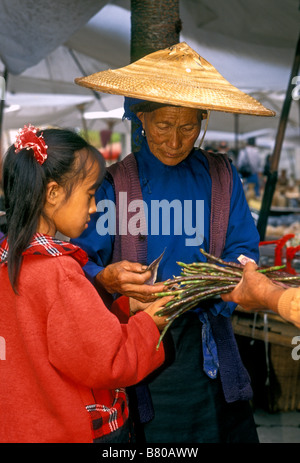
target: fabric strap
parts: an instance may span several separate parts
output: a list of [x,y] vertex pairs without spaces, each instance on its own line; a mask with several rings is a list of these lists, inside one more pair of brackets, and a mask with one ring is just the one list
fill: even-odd
[[[214,316],[209,310],[207,314],[210,323],[214,339],[217,346],[220,376],[225,397],[227,402],[233,402],[237,400],[250,400],[252,397],[252,390],[248,373],[241,360],[237,345],[235,340],[230,318],[219,316]],[[213,154],[202,151],[208,160],[210,175],[212,180],[211,203],[210,236],[210,254],[217,257],[221,257],[225,244],[230,211],[230,201],[232,189],[232,173],[229,160],[226,155],[220,153]]]
[[210,174],[212,182],[211,193],[211,204],[210,227],[210,254],[217,257],[221,257],[226,241],[226,235],[228,226],[230,211],[230,201],[232,190],[232,170],[227,156],[221,153],[215,154],[202,151],[208,161]]
[[116,233],[113,253],[112,262],[117,262],[125,258],[133,262],[139,262],[146,265],[147,259],[147,244],[146,221],[144,214],[141,226],[141,232],[135,236],[127,232],[127,227],[130,217],[135,214],[129,211],[129,206],[133,201],[140,200],[141,205],[143,200],[138,174],[137,165],[134,154],[130,153],[121,161],[107,168],[107,172],[113,179],[112,183],[115,189],[116,209]]

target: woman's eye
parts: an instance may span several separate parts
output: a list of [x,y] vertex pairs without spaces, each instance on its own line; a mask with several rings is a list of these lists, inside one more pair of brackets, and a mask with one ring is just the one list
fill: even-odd
[[164,124],[160,124],[159,126],[158,124],[158,129],[163,130],[165,130],[169,128],[169,126]]

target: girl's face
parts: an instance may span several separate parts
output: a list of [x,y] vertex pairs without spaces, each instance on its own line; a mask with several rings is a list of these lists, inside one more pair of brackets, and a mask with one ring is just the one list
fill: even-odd
[[66,200],[66,194],[63,187],[54,182],[48,183],[48,190],[47,199],[44,211],[51,223],[50,228],[48,222],[41,220],[38,232],[54,236],[57,231],[70,238],[77,238],[87,227],[90,220],[90,215],[96,212],[95,196],[96,187],[96,183],[99,177],[99,166],[95,164],[94,168],[86,178],[76,186],[75,185],[69,198]]

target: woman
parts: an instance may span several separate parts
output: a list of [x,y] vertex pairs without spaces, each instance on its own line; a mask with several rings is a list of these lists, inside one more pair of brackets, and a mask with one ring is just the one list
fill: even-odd
[[[211,65],[184,43],[152,54],[130,65],[115,71],[105,71],[76,81],[80,84],[98,90],[125,95],[125,117],[135,122],[137,130],[133,137],[139,141],[138,151],[111,167],[102,188],[95,193],[99,214],[95,214],[89,227],[76,242],[89,252],[90,261],[84,270],[99,290],[129,295],[140,301],[148,302],[163,285],[147,285],[140,264],[148,265],[163,253],[157,273],[157,281],[161,282],[179,273],[178,261],[189,263],[205,259],[198,247],[229,260],[235,260],[241,253],[257,260],[259,237],[245,199],[237,171],[223,155],[214,156],[194,148],[203,120],[210,109],[270,115],[259,103],[231,86]],[[240,360],[229,318],[235,306],[219,300],[204,304],[180,317],[173,322],[164,339],[166,359],[162,367],[136,388],[140,420],[146,442],[180,443],[185,442],[257,442],[257,434],[248,401],[251,397],[249,378]],[[116,219],[115,227],[105,227],[109,221],[109,207],[115,203]],[[110,202],[103,203],[106,196]]]

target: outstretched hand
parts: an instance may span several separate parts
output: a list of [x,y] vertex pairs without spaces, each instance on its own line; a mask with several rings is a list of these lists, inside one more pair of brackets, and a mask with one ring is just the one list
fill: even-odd
[[275,284],[271,280],[261,273],[257,272],[257,265],[249,261],[245,266],[241,280],[231,293],[224,294],[221,296],[223,300],[227,302],[231,301],[238,304],[247,310],[259,310],[268,309],[277,312],[277,306],[279,298],[284,289]]

